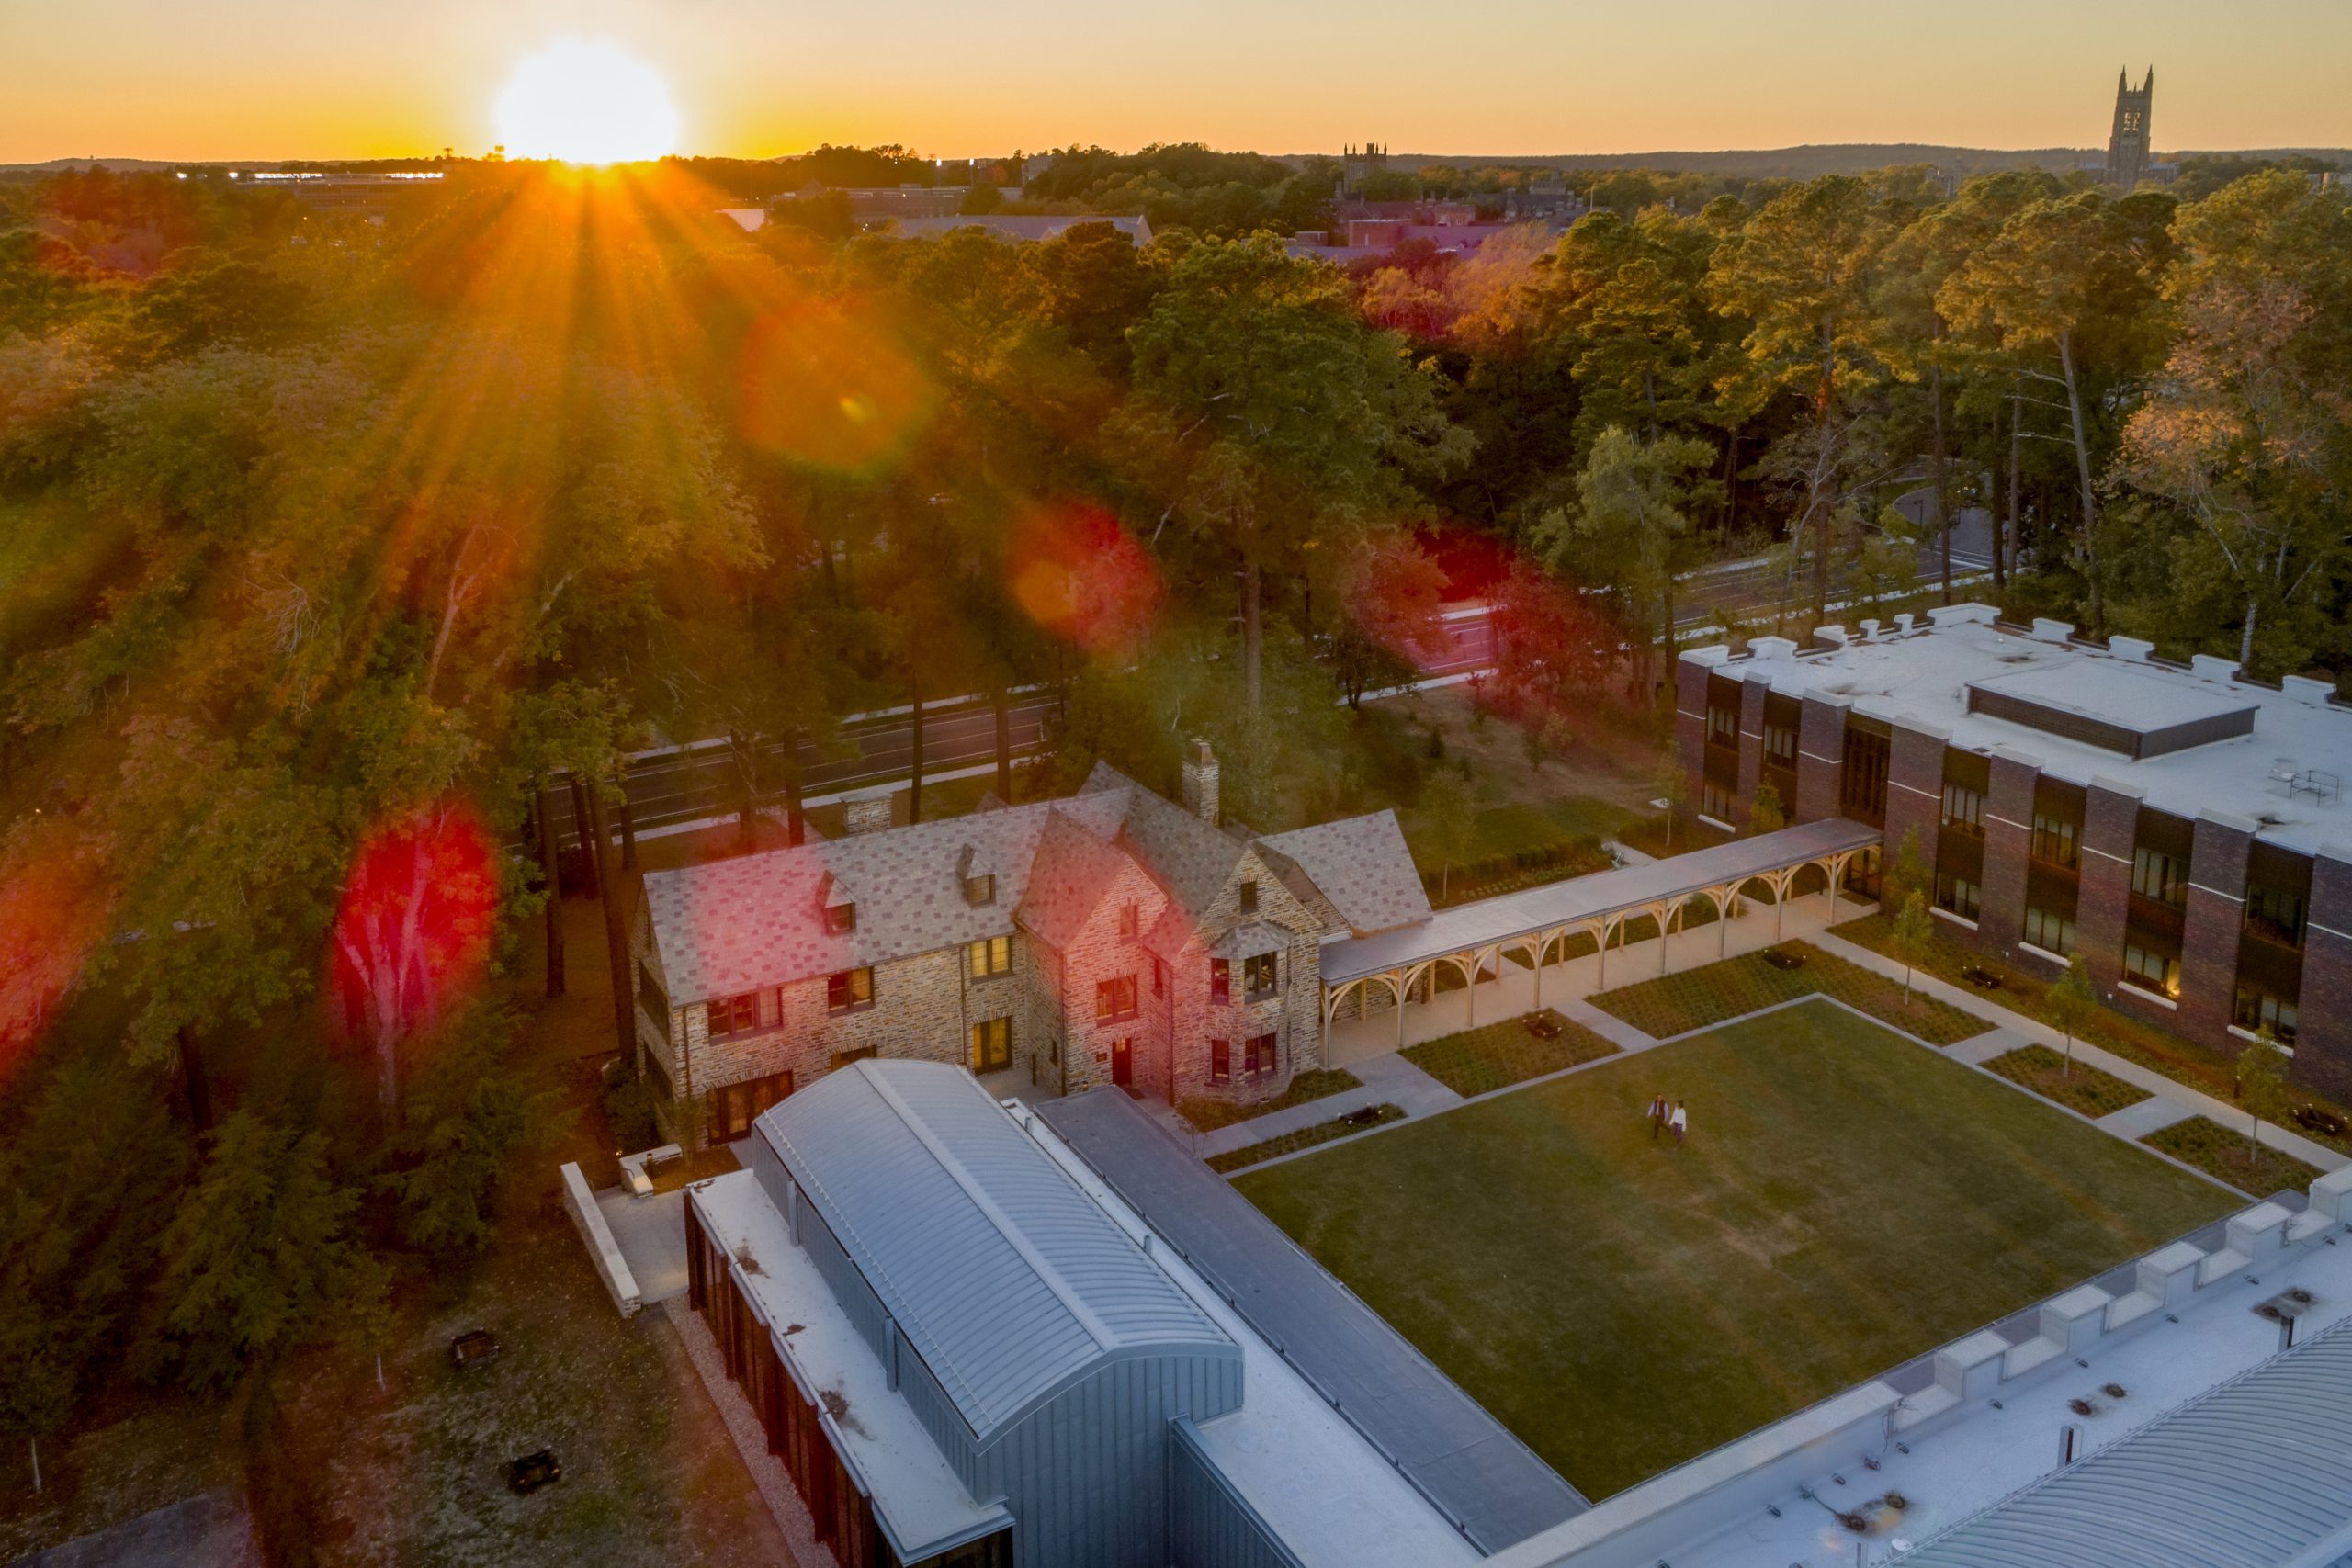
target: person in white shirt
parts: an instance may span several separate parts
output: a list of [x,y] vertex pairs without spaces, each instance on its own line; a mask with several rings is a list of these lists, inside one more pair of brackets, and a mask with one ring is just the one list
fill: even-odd
[[1670,1118],[1670,1123],[1678,1147],[1683,1143],[1688,1127],[1687,1108],[1684,1102],[1677,1101]]

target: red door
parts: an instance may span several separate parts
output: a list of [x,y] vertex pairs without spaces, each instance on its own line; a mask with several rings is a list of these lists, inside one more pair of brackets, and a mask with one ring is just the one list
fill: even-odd
[[1123,1037],[1114,1040],[1112,1046],[1112,1077],[1114,1085],[1131,1091],[1133,1071],[1132,1038]]

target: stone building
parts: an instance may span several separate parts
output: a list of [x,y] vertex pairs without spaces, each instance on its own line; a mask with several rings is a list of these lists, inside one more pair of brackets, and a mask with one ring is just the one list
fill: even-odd
[[1889,855],[1912,838],[1932,882],[1932,909],[1956,941],[2052,973],[2079,953],[2102,995],[2121,1011],[2232,1054],[2265,1032],[2294,1051],[2293,1078],[2338,1095],[2352,1093],[2352,834],[2341,785],[2352,773],[2352,721],[2328,683],[2290,675],[2275,686],[2241,679],[2234,662],[2200,655],[2182,666],[2155,660],[2151,643],[2120,636],[2094,645],[2054,620],[2007,626],[1989,605],[1962,604],[1854,634],[1826,626],[1803,652],[1788,638],[1756,637],[1740,658],[1719,647],[1684,652],[1678,666],[1679,744],[1703,818],[1741,828],[1768,785],[1797,823],[1843,817],[1878,829]]
[[2143,85],[2135,90],[2129,85],[2128,72],[2120,72],[2110,137],[2104,171],[2104,181],[2129,192],[2148,175],[2154,164],[2151,123],[2153,91],[2153,66],[2149,67]]
[[1369,933],[1429,919],[1430,908],[1392,812],[1260,838],[1220,825],[1216,758],[1198,741],[1185,765],[1182,807],[1101,765],[1077,795],[891,829],[881,813],[854,813],[843,839],[647,875],[631,937],[639,1054],[665,1133],[685,1144],[742,1135],[759,1112],[842,1065],[870,1055],[963,1064],[1011,1091],[1049,1098],[1103,1083],[1171,1102],[1201,1097],[1250,1102],[1280,1095],[1296,1071],[1324,1063],[1319,946],[1326,936]]

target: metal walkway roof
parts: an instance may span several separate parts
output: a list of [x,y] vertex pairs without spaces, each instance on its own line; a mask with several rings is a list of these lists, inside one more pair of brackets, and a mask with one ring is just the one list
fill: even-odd
[[1905,1568],[2210,1568],[2216,1564],[2323,1568],[2352,1551],[2352,1320],[2347,1320],[2010,1497],[1893,1561]]
[[763,1114],[756,1123],[981,1442],[1107,1359],[1154,1353],[1240,1359],[1240,1349],[957,1065],[867,1059],[835,1071]]
[[1217,1291],[1484,1552],[1492,1552],[1587,1510],[1588,1501],[1217,1175],[1199,1161],[1123,1093],[1102,1089],[1036,1105],[1035,1111]]
[[1613,916],[1871,845],[1882,839],[1881,829],[1837,817],[1730,841],[1660,860],[1561,881],[1444,909],[1420,924],[1368,936],[1329,942],[1321,949],[1321,975],[1327,987],[1555,929]]

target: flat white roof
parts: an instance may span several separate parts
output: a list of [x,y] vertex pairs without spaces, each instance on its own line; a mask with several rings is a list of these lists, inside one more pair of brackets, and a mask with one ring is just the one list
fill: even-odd
[[820,1416],[842,1458],[859,1475],[896,1550],[910,1562],[989,1534],[1011,1519],[1000,1504],[979,1504],[970,1496],[909,1405],[889,1386],[886,1371],[845,1314],[807,1254],[792,1243],[785,1221],[748,1168],[695,1183],[688,1193],[711,1239],[727,1256],[737,1285],[779,1342],[780,1352],[823,1406],[840,1399],[839,1410]]
[[[2217,810],[2256,822],[2263,839],[2309,854],[2332,842],[2352,843],[2352,806],[2339,791],[2331,800],[2289,790],[2272,777],[2276,771],[2325,772],[2352,787],[2352,711],[2330,705],[2320,683],[2290,681],[2284,692],[2232,680],[2225,661],[2207,661],[2206,672],[2181,670],[1950,616],[1932,629],[1849,642],[1843,649],[1800,656],[1759,656],[1714,665],[1726,677],[1766,682],[1778,693],[1848,698],[1854,712],[1886,721],[1912,719],[1948,732],[1952,746],[1985,752],[1998,746],[2038,759],[2048,777],[2085,785],[2100,777],[2137,787],[2145,804],[2187,818]],[[2252,733],[2136,761],[2112,750],[1968,709],[1967,689],[1973,682],[2017,682],[2030,675],[2041,701],[2072,693],[2087,712],[2105,707],[2167,726],[2250,704],[2256,709]],[[1955,606],[1956,610],[1991,615],[1989,606]]]
[[1976,689],[2006,694],[2037,705],[2077,714],[2142,733],[2256,707],[2246,687],[2222,687],[2164,668],[2102,656],[2075,661],[2033,663],[2013,672],[1979,679],[1970,683]]

